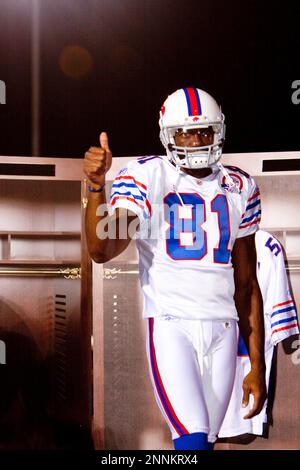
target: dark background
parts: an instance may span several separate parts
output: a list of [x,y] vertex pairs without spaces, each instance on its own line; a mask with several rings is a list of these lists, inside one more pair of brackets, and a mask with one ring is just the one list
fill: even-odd
[[[300,77],[299,70],[300,43],[299,38],[299,6],[290,1],[276,3],[262,0],[205,0],[40,0],[41,88],[41,119],[40,156],[67,157],[82,157],[86,148],[91,145],[97,145],[99,131],[106,130],[109,134],[111,147],[116,156],[152,154],[164,152],[158,137],[158,110],[168,94],[183,86],[197,86],[211,93],[221,104],[227,123],[227,137],[225,152],[280,151],[300,150],[299,128],[300,106],[292,103],[292,82]],[[0,0],[0,79],[7,83],[7,104],[0,106],[0,155],[31,155],[31,18],[32,0]],[[68,46],[79,46],[85,50],[77,49],[69,51]]]

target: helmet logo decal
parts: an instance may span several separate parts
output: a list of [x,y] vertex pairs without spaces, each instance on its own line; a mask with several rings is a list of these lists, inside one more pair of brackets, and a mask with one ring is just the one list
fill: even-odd
[[199,121],[199,116],[198,118],[197,116],[193,118],[193,122],[195,122]]
[[200,100],[199,95],[196,88],[183,88],[186,97],[189,115],[190,116],[198,116],[202,114],[202,112]]

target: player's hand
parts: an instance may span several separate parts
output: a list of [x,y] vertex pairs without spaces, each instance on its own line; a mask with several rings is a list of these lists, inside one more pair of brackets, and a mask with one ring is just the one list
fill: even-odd
[[99,139],[100,143],[100,147],[90,147],[86,153],[85,151],[84,164],[84,171],[89,181],[94,187],[100,186],[104,183],[104,179],[105,175],[111,167],[112,161],[112,153],[109,148],[108,139],[106,132],[101,132]]
[[252,408],[247,415],[244,416],[244,419],[249,419],[259,414],[262,409],[267,396],[265,378],[265,371],[257,371],[251,370],[249,374],[244,378],[243,385],[243,395],[242,406],[245,407],[249,404],[249,397],[251,393],[254,398],[254,402]]

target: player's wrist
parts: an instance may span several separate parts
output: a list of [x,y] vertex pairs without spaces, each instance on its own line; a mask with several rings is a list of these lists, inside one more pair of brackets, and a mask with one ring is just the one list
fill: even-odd
[[257,373],[264,373],[266,368],[265,362],[264,358],[259,359],[261,360],[255,360],[251,361],[251,371]]
[[97,193],[97,192],[101,193],[104,190],[105,186],[105,176],[103,176],[96,183],[88,179],[87,182],[87,186],[88,192],[93,193]]

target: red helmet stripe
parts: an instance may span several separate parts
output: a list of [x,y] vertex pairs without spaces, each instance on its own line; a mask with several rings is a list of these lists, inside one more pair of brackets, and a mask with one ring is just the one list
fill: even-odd
[[189,87],[182,90],[184,90],[187,102],[188,110],[190,116],[197,116],[202,114],[201,105],[199,95],[196,88],[193,88]]

